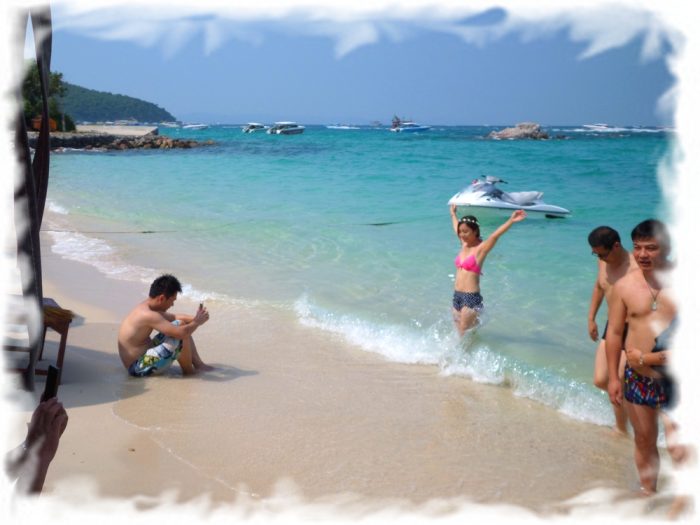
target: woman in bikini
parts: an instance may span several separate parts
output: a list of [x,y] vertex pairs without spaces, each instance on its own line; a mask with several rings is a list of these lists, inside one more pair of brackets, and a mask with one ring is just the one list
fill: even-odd
[[500,237],[515,223],[525,219],[526,215],[524,210],[515,210],[509,219],[498,228],[485,240],[481,240],[478,220],[474,216],[468,215],[458,219],[456,213],[456,206],[452,205],[450,209],[453,227],[461,243],[461,249],[455,260],[456,271],[455,282],[455,290],[453,298],[453,312],[455,324],[461,338],[468,329],[476,325],[479,312],[483,309],[483,299],[480,293],[480,281],[481,269],[488,254],[493,248]]

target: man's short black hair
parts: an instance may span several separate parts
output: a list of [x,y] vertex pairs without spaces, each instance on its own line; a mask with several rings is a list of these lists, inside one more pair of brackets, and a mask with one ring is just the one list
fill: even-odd
[[655,239],[667,255],[670,250],[671,244],[670,235],[666,226],[663,222],[655,219],[648,219],[641,222],[631,231],[631,238],[633,242],[637,240],[646,239]]
[[177,278],[170,274],[163,274],[152,282],[149,292],[149,297],[154,298],[162,294],[167,298],[174,296],[177,292],[182,292],[181,284]]
[[593,248],[598,247],[602,247],[606,249],[612,249],[612,248],[616,242],[621,242],[619,234],[616,230],[608,226],[599,226],[590,232],[588,239],[589,245]]

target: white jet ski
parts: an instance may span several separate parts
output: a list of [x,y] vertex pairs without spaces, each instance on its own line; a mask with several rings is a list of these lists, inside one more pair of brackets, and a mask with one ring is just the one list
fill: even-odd
[[543,193],[538,191],[506,192],[495,186],[499,183],[507,183],[503,180],[492,176],[486,176],[483,180],[475,179],[469,186],[453,196],[448,202],[449,205],[455,205],[459,207],[479,208],[473,212],[478,213],[484,210],[504,211],[509,212],[520,209],[530,213],[548,218],[563,218],[570,214],[569,210],[558,206],[547,204],[542,201]]

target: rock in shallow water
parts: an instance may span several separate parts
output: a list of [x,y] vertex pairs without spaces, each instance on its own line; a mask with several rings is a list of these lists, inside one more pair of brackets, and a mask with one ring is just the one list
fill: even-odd
[[497,139],[548,139],[549,137],[547,133],[541,130],[540,124],[530,122],[518,123],[515,127],[506,128],[500,131],[493,131],[489,133],[488,138]]

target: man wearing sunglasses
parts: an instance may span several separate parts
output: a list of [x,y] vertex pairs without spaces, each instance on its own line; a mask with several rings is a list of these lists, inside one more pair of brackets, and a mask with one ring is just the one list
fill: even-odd
[[[619,233],[611,227],[605,226],[599,226],[590,232],[588,239],[593,255],[598,257],[598,272],[593,288],[588,317],[588,330],[590,338],[594,341],[598,341],[599,337],[598,327],[595,319],[604,298],[608,306],[614,283],[638,267],[633,256],[622,246]],[[593,381],[595,386],[606,392],[608,388],[609,374],[605,348],[605,340],[608,325],[606,321],[602,336],[596,350]],[[623,405],[612,405],[615,417],[615,430],[623,434],[627,434],[627,416]],[[623,353],[618,371],[618,377],[622,377],[626,361]]]

